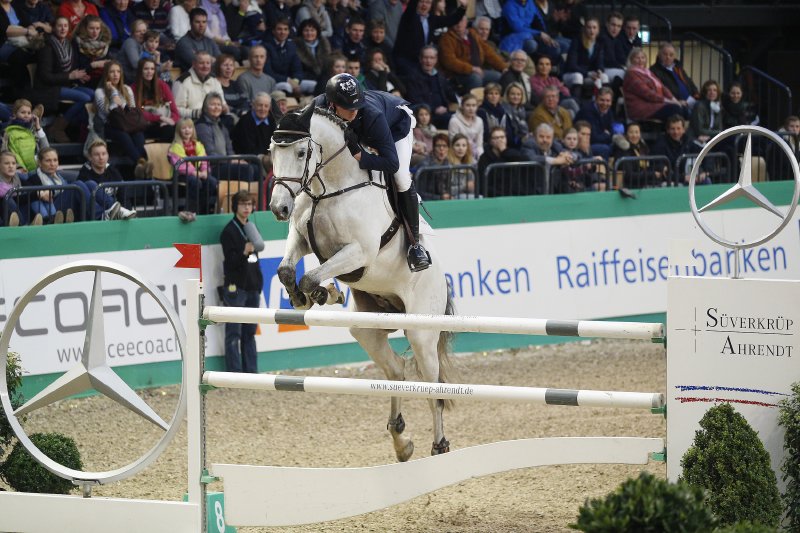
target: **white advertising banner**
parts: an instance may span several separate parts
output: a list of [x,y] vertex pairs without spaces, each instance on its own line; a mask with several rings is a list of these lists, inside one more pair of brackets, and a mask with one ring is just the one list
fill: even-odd
[[[433,242],[452,287],[457,313],[467,315],[572,319],[606,318],[666,311],[666,282],[668,275],[730,276],[733,270],[732,253],[713,244],[696,229],[689,213],[439,229]],[[91,286],[90,274],[69,277],[48,288],[25,311],[11,341],[12,349],[23,355],[23,367],[32,375],[65,371],[80,355]],[[103,279],[108,357],[112,365],[140,364],[177,359],[174,340],[152,302],[138,293],[132,283],[106,275]],[[195,271],[172,268],[180,253],[170,248],[0,260],[0,327],[5,321],[16,299],[47,272],[70,261],[100,259],[120,263],[134,269],[163,290],[185,321],[185,299],[181,280],[198,275]],[[797,279],[800,274],[800,246],[796,222],[771,242],[744,253],[743,277]],[[256,341],[259,352],[354,342],[345,329],[261,325]],[[289,300],[275,273],[285,245],[284,241],[267,241],[265,250],[259,256],[264,279],[262,306],[290,308]],[[727,235],[746,235],[769,214],[752,208],[711,213],[708,220]],[[208,304],[217,304],[216,287],[222,284],[221,250],[218,245],[203,246],[204,282]],[[207,355],[222,355],[222,325],[209,328]],[[670,266],[670,241],[681,238],[686,252]],[[298,265],[299,275],[318,264],[312,255]],[[349,292],[345,288],[346,308],[350,306]]]

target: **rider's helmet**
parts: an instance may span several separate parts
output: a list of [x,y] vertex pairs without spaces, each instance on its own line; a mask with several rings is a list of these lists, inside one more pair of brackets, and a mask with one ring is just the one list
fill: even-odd
[[355,77],[347,73],[341,73],[330,78],[327,83],[325,92],[328,102],[344,109],[353,110],[362,108],[365,104],[364,93],[360,83]]

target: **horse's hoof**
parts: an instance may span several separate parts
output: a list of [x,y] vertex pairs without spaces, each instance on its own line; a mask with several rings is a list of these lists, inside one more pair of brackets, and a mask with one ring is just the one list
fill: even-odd
[[327,286],[327,290],[329,294],[329,299],[328,304],[344,304],[344,294],[336,288],[336,287],[332,282]]
[[311,304],[305,294],[299,292],[295,295],[290,295],[290,301],[294,309],[306,310],[310,308]]
[[325,288],[318,286],[309,293],[310,298],[316,303],[321,306],[325,305],[327,302],[329,292]]
[[399,462],[405,462],[409,460],[413,454],[414,448],[413,441],[409,440],[401,451],[396,451],[396,455]]
[[441,454],[446,453],[450,451],[450,446],[449,448],[450,443],[443,436],[438,444],[435,442],[433,443],[431,453],[432,456]]

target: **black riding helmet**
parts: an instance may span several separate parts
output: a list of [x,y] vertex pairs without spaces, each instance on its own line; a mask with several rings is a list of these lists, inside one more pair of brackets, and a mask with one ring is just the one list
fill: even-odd
[[361,109],[365,105],[364,93],[360,83],[355,77],[347,73],[342,73],[331,77],[327,83],[325,92],[328,102],[335,105],[349,110]]

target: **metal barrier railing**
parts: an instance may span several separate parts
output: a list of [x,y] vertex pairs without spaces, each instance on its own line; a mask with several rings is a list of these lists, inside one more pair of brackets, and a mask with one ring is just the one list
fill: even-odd
[[423,200],[470,199],[478,197],[477,184],[478,186],[477,169],[474,165],[443,165],[441,166],[432,166],[419,168],[416,172],[414,177],[417,190]]
[[589,191],[602,191],[607,190],[609,183],[608,163],[604,159],[582,158],[569,165],[553,166],[549,167],[549,194],[565,194]]
[[787,116],[794,114],[792,91],[790,87],[756,67],[750,66],[744,66],[740,76],[745,94],[751,102],[755,104],[760,118],[760,125],[772,130],[778,130]]
[[[630,189],[638,189],[669,186],[672,182],[673,171],[671,161],[666,156],[660,155],[650,156],[625,156],[614,161],[613,188],[624,187]],[[643,168],[641,163],[647,163]]]
[[97,196],[98,190],[107,191],[113,188],[115,200],[127,207],[134,208],[137,212],[137,217],[158,216],[167,214],[165,200],[168,196],[167,184],[161,181],[153,180],[135,180],[131,181],[102,182],[92,193],[92,203],[90,208],[97,204]]
[[[720,91],[728,88],[733,78],[734,63],[731,55],[727,50],[710,40],[694,32],[686,32],[680,39],[679,46],[680,60],[684,69],[696,83],[698,90],[701,90],[702,83],[706,80],[713,79],[717,80],[720,85]],[[692,44],[690,53],[687,45]]]
[[[35,216],[35,209],[34,202],[42,202],[42,204],[54,204],[39,206],[52,212],[59,210],[64,212],[68,209],[72,209],[76,220],[86,220],[86,198],[79,186],[72,184],[65,184],[57,186],[24,186],[12,188],[1,201],[3,205],[3,223],[6,224],[12,211],[12,202],[21,219],[21,223],[29,223]],[[68,191],[74,191],[73,203],[69,205],[59,205],[57,210],[55,204],[57,197]],[[50,201],[41,199],[38,192],[47,191],[54,193],[58,191],[59,195],[53,195]],[[51,215],[43,216],[45,224],[51,221]],[[30,198],[35,192],[37,197]]]
[[[720,151],[712,151],[707,154],[703,161],[697,180],[698,184],[711,183],[715,184],[720,183],[731,183],[737,181],[738,176],[734,176],[731,159],[728,153]],[[688,184],[688,179],[695,161],[697,158],[697,154],[682,154],[676,161],[674,177],[674,184],[679,186]]]
[[[632,0],[620,2],[618,10],[625,15],[634,10],[630,9],[632,5],[639,15],[641,28],[642,32],[649,32],[649,40],[643,36],[643,41],[656,42],[663,40],[672,41],[672,22],[665,16],[638,1]],[[612,2],[614,9],[617,9],[616,2]]]
[[[200,213],[207,212],[211,213],[223,211],[231,212],[231,196],[241,189],[245,189],[257,194],[257,210],[265,210],[265,178],[266,174],[260,156],[251,154],[220,156],[185,157],[179,160],[173,165],[172,188],[171,200],[173,214],[177,214],[181,207]],[[216,181],[217,189],[213,191],[211,186],[202,187],[198,186],[192,199],[189,194],[186,171],[180,172],[181,167],[201,162],[208,162],[210,168],[209,173]],[[179,190],[182,186],[187,188],[184,205],[180,200]],[[256,190],[251,190],[255,184]],[[198,209],[189,209],[193,207]]]
[[[786,153],[775,144],[765,137],[753,135],[752,140],[751,151],[752,151],[751,170],[753,181],[781,181],[794,179],[791,164]],[[792,150],[795,159],[800,160],[800,137],[786,132],[776,133],[785,140]],[[742,155],[747,136],[742,134],[736,137],[735,144],[737,153]],[[737,178],[741,164],[737,156],[735,174]]]
[[545,163],[531,161],[525,162],[493,163],[487,166],[483,176],[480,176],[477,190],[479,195],[485,197],[518,196],[547,194],[549,189],[548,177]]

